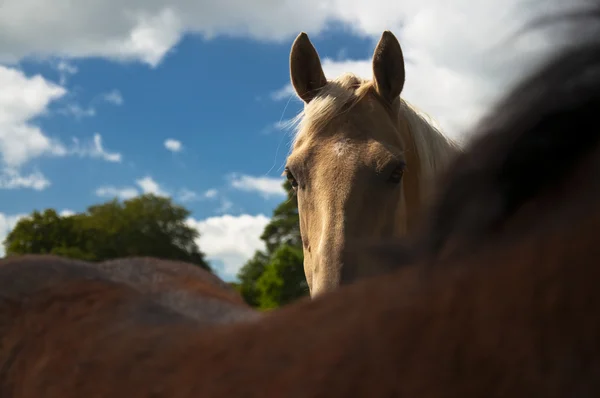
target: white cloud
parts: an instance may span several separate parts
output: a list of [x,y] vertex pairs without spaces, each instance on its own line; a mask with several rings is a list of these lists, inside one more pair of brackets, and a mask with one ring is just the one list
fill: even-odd
[[198,200],[200,198],[198,194],[195,192],[185,188],[179,191],[179,201],[184,202],[189,202]]
[[78,68],[65,60],[59,60],[55,65],[56,70],[59,72],[59,84],[63,87],[67,82],[68,76],[76,74],[78,72]]
[[112,198],[116,197],[120,199],[129,199],[142,194],[153,194],[157,196],[168,197],[171,195],[166,191],[150,176],[145,176],[145,177],[135,180],[135,184],[138,187],[133,186],[117,187],[109,185],[105,185],[97,188],[95,192],[96,196]]
[[76,212],[72,210],[68,209],[65,209],[61,211],[60,210],[59,215],[62,217],[68,217],[76,214]]
[[384,29],[400,30],[405,25],[407,33],[403,35],[409,43],[417,35],[419,48],[430,54],[437,52],[442,58],[451,58],[467,66],[478,59],[471,57],[481,48],[486,47],[499,31],[515,27],[542,9],[548,10],[560,3],[555,0],[524,0],[488,1],[475,4],[470,0],[454,0],[451,5],[443,0],[404,0],[391,2],[387,0],[294,0],[277,2],[269,1],[248,2],[244,0],[211,0],[200,2],[189,0],[108,0],[100,2],[72,2],[68,0],[45,1],[41,0],[4,0],[0,24],[0,61],[15,61],[29,55],[40,57],[58,54],[67,57],[81,57],[98,56],[121,60],[136,60],[155,66],[178,42],[184,33],[195,32],[209,38],[220,35],[249,37],[267,41],[288,40],[303,30],[315,35],[323,31],[334,22],[343,24],[356,34],[375,37]]
[[[124,103],[123,97],[117,89],[111,91],[95,97],[87,107],[74,103],[67,104],[55,112],[65,115],[72,115],[77,119],[81,119],[85,117],[92,117],[97,115],[96,107],[92,104],[102,101],[119,106]],[[61,84],[65,84],[65,78],[61,75]]]
[[27,175],[22,175],[18,169],[6,168],[0,171],[0,189],[17,189],[26,188],[40,191],[45,189],[50,186],[50,182],[40,171],[36,171]]
[[66,89],[44,79],[41,75],[28,77],[20,71],[5,67],[0,65],[0,125],[0,163],[6,167],[17,168],[32,159],[43,155],[64,156],[67,152],[65,148],[58,140],[51,138],[44,134],[40,128],[31,122],[32,119],[46,113],[49,103],[60,98],[65,95]]
[[[215,189],[210,189],[200,194],[186,188],[184,188],[179,191],[178,196],[178,200],[182,202],[188,202],[202,200],[211,199],[215,199],[219,192]],[[230,205],[226,210],[232,206]]]
[[291,84],[288,84],[283,87],[275,91],[270,94],[271,99],[278,101],[283,100],[287,100],[294,96],[294,90]]
[[161,196],[166,197],[170,195],[161,188],[159,184],[150,176],[147,176],[140,179],[136,180],[136,184],[141,188],[143,194],[153,194],[157,196]]
[[[186,33],[198,33],[209,39],[218,35],[246,37],[267,41],[289,41],[301,31],[306,31],[314,38],[334,23],[342,24],[351,33],[373,39],[373,46],[385,28],[393,30],[401,41],[408,65],[405,97],[438,120],[444,129],[455,135],[476,120],[495,98],[518,76],[525,72],[540,55],[557,46],[560,41],[557,34],[545,35],[548,31],[543,29],[512,42],[502,42],[537,16],[562,8],[568,8],[580,3],[554,0],[495,0],[475,2],[471,0],[455,0],[450,3],[444,0],[300,0],[281,1],[209,0],[200,2],[188,0],[113,0],[89,2],[26,0],[3,0],[0,18],[0,62],[15,62],[26,56],[71,58],[97,56],[118,60],[139,61],[155,67]],[[338,62],[330,59],[325,66],[330,76],[349,70],[371,76],[370,60],[350,60]],[[273,95],[283,99],[290,94],[289,87]]]
[[227,215],[212,217],[199,221],[192,218],[188,219],[188,225],[198,229],[201,235],[197,242],[200,248],[207,256],[208,260],[218,260],[224,264],[223,274],[230,277],[234,277],[245,262],[254,255],[255,250],[264,250],[264,242],[260,240],[260,236],[270,219],[264,215],[260,214],[256,215],[243,214],[238,216]]
[[[520,0],[473,2],[469,0],[457,0],[450,3],[441,0],[371,1],[366,8],[363,0],[352,0],[336,10],[342,20],[353,21],[352,30],[370,36],[374,47],[384,29],[392,29],[399,39],[405,54],[406,64],[406,81],[403,97],[437,120],[444,131],[455,138],[464,139],[463,132],[468,130],[515,80],[563,43],[558,37],[558,30],[539,30],[509,41],[511,34],[524,27],[536,17],[557,9],[559,2],[536,0],[532,1]],[[344,72],[353,72],[365,78],[372,78],[371,58],[335,60],[331,57],[322,56],[323,66],[327,77],[334,78]],[[273,99],[282,100],[294,96],[292,86],[288,84],[271,94]],[[561,6],[569,7],[564,1]]]
[[[57,139],[47,135],[32,120],[47,113],[49,104],[63,97],[67,93],[66,89],[45,79],[41,75],[27,76],[21,71],[0,65],[0,129],[0,189],[6,189],[29,188],[39,190],[46,188],[50,183],[39,170],[26,176],[20,169],[31,160],[44,156],[64,156],[73,155],[96,158],[111,162],[121,162],[121,154],[108,152],[103,148],[100,134],[95,134],[92,143],[84,146],[80,145],[78,140],[74,138],[74,146],[69,148]],[[58,63],[57,70],[72,74],[76,72],[76,68],[64,63]],[[79,116],[88,115],[92,111],[72,106],[69,111]]]
[[[505,86],[511,84],[518,74],[523,73],[529,65],[525,62],[519,67],[507,65],[516,73],[512,76],[500,76],[496,71],[484,69],[490,65],[478,70],[472,66],[463,70],[450,67],[444,63],[454,61],[450,59],[435,60],[425,51],[421,54],[416,50],[411,54],[410,49],[418,46],[407,39],[411,26],[410,22],[405,28],[404,37],[401,41],[406,57],[412,61],[406,63],[406,83],[401,96],[435,119],[446,133],[457,139],[465,139],[462,133],[470,128],[484,113],[498,96],[507,90]],[[372,59],[338,61],[324,57],[321,62],[327,78],[334,78],[345,72],[351,72],[364,78],[372,78]],[[272,97],[277,100],[291,97],[296,98],[290,83],[273,93]],[[276,125],[283,129],[288,126],[287,121]],[[475,53],[469,55],[473,60],[477,58]],[[420,37],[414,37],[417,43]],[[486,63],[480,59],[479,64]]]
[[85,157],[98,158],[104,160],[108,162],[113,162],[120,163],[122,160],[122,154],[115,152],[110,152],[104,149],[102,142],[102,138],[100,134],[96,133],[93,138],[93,141],[89,144],[85,146],[81,146],[77,138],[73,138],[74,143],[74,147],[68,151],[70,155],[71,154],[77,155],[81,157]]
[[120,188],[112,186],[102,186],[97,188],[95,192],[96,196],[100,197],[109,198],[114,198],[116,197],[123,200],[130,199],[134,197],[139,195],[138,189],[131,187],[122,187]]
[[172,139],[169,138],[164,141],[164,145],[166,149],[173,152],[177,152],[181,151],[182,147],[182,143],[178,140]]
[[4,257],[5,253],[5,249],[3,243],[9,233],[13,229],[20,219],[27,217],[27,214],[20,214],[8,215],[0,212],[0,257]]
[[283,187],[283,181],[281,178],[261,177],[257,177],[245,175],[232,174],[230,183],[233,188],[244,191],[260,193],[263,197],[268,198],[275,196],[285,197],[286,193]]
[[215,198],[218,194],[218,191],[215,189],[210,189],[206,191],[205,191],[203,195],[206,198],[211,199]]
[[118,90],[115,89],[111,91],[102,95],[102,99],[107,102],[111,103],[115,105],[122,105],[124,102],[122,95]]

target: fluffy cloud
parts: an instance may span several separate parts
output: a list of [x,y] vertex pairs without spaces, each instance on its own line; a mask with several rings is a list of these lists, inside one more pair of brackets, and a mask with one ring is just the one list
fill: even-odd
[[150,176],[147,176],[140,179],[136,180],[136,184],[141,188],[142,193],[147,194],[153,194],[157,196],[161,196],[165,197],[170,195],[161,188],[159,184]]
[[20,71],[0,66],[0,115],[0,160],[3,165],[11,167],[18,167],[32,159],[44,155],[66,156],[67,150],[59,141],[44,134],[39,127],[31,123],[32,118],[45,113],[50,102],[59,99],[67,93],[65,89],[45,79],[39,75],[28,77]]
[[[103,148],[101,136],[96,133],[90,143],[82,144],[75,138],[72,146],[68,147],[59,140],[44,133],[37,125],[32,122],[35,118],[46,114],[50,103],[63,97],[66,93],[66,89],[45,79],[41,75],[27,76],[21,71],[5,67],[0,65],[0,85],[2,89],[0,93],[0,189],[28,188],[38,190],[46,188],[51,183],[38,171],[24,175],[21,168],[33,159],[43,156],[75,156],[96,158],[111,162],[121,162],[121,154],[107,151]],[[66,64],[59,63],[58,69],[72,74],[76,70]],[[87,111],[72,105],[70,112],[76,115],[83,116]]]
[[166,149],[172,152],[177,152],[181,151],[182,147],[182,143],[180,141],[173,139],[169,139],[165,140],[164,145]]
[[209,260],[217,261],[223,264],[223,269],[219,270],[221,275],[227,278],[235,277],[242,265],[253,255],[256,250],[264,250],[264,243],[259,238],[270,219],[264,215],[260,214],[256,215],[243,214],[238,216],[226,215],[199,220],[189,218],[188,225],[197,229],[201,235],[197,243]]
[[57,0],[50,3],[39,0],[4,0],[0,24],[0,60],[14,61],[31,54],[40,56],[57,54],[74,57],[100,56],[123,60],[138,60],[155,66],[169,52],[186,32],[197,32],[208,38],[218,35],[243,36],[272,41],[286,40],[303,30],[316,34],[324,30],[333,22],[347,25],[354,33],[365,36],[379,35],[386,28],[398,30],[408,21],[407,29],[421,36],[421,43],[448,55],[460,47],[486,46],[500,25],[516,26],[541,8],[547,9],[559,2],[536,0],[527,2],[515,0],[473,3],[469,0],[455,0],[451,5],[442,0],[409,0],[390,2],[386,0],[339,0],[274,1],[214,0],[200,2],[189,0],[110,0],[88,3]]
[[170,196],[170,194],[164,190],[151,176],[146,176],[136,180],[135,183],[138,187],[132,186],[118,187],[106,185],[96,189],[95,194],[99,197],[112,198],[116,197],[123,200],[130,199],[141,194],[152,194],[165,197]]
[[258,177],[234,174],[230,176],[230,183],[233,188],[244,191],[260,193],[263,197],[268,198],[275,196],[285,197],[286,193],[282,185],[284,181],[280,178]]
[[40,191],[50,186],[50,181],[39,171],[24,175],[18,170],[10,168],[6,168],[0,171],[0,189],[15,189],[26,188]]
[[[395,30],[405,54],[406,66],[406,82],[402,96],[435,119],[448,134],[461,141],[466,137],[462,134],[471,127],[506,89],[559,45],[556,35],[544,34],[540,31],[509,40],[509,35],[515,32],[540,13],[537,0],[526,6],[517,0],[474,3],[460,0],[449,5],[435,0],[424,0],[407,7],[411,2],[394,2],[391,8],[401,7],[404,11],[398,13],[404,15],[402,28],[390,21],[388,27],[398,26]],[[322,56],[323,67],[327,78],[334,78],[345,72],[352,72],[364,78],[372,78],[371,58],[338,60]],[[363,30],[373,35],[373,47],[381,35],[383,15],[379,21],[374,14],[372,20],[362,19],[358,21]],[[275,101],[296,97],[289,83],[270,95]]]
[[[334,23],[341,24],[354,34],[372,39],[374,45],[384,29],[392,29],[400,38],[407,60],[407,81],[405,97],[438,120],[444,129],[454,135],[468,127],[505,88],[550,49],[558,45],[558,36],[541,29],[518,40],[504,41],[540,14],[572,6],[577,3],[554,0],[521,0],[487,1],[455,0],[451,4],[444,0],[404,0],[400,1],[376,0],[339,0],[273,1],[213,0],[200,2],[188,0],[109,0],[91,3],[62,0],[47,2],[40,0],[4,0],[0,21],[0,62],[14,62],[28,55],[72,57],[100,56],[118,60],[140,61],[155,67],[186,33],[198,33],[209,39],[218,35],[246,37],[267,41],[288,41],[303,30],[315,37]],[[343,71],[354,71],[367,77],[371,76],[370,60],[348,60],[338,63],[330,59],[324,63],[328,74],[333,77]],[[62,73],[74,73],[67,63],[62,63]],[[273,95],[278,99],[289,93],[289,87]],[[38,151],[48,150],[49,144],[41,143]]]

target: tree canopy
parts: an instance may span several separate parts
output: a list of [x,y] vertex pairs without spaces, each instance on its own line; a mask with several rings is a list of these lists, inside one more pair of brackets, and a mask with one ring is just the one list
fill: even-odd
[[89,207],[85,212],[68,216],[61,216],[53,209],[47,209],[42,212],[36,210],[28,217],[20,220],[4,241],[6,255],[23,254],[53,254],[91,261],[103,261],[114,258],[132,256],[148,256],[185,261],[192,263],[210,271],[210,268],[198,246],[195,242],[199,235],[197,230],[187,225],[185,221],[190,214],[189,210],[175,204],[168,198],[147,194],[121,202],[116,199],[105,203]]
[[286,181],[284,187],[288,193],[288,198],[274,210],[272,218],[260,238],[265,242],[266,250],[257,252],[241,269],[237,276],[240,282],[236,287],[240,292],[249,305],[263,309],[272,309],[289,303],[309,294],[303,267],[303,255],[299,223],[297,200],[290,183]]

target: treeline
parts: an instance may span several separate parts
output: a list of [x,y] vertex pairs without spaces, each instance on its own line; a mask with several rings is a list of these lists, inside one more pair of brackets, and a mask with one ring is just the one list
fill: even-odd
[[[116,199],[102,204],[91,206],[81,213],[61,216],[53,209],[47,209],[42,212],[36,211],[19,221],[3,242],[7,256],[22,254],[52,254],[95,262],[130,256],[148,256],[185,261],[212,271],[196,241],[200,233],[185,223],[191,211],[173,203],[171,199],[148,194],[120,202]],[[261,237],[265,243],[266,251],[257,251],[238,273],[239,283],[232,283],[249,304],[260,309],[272,309],[288,303],[308,294],[308,289],[304,275],[302,250],[296,197],[292,193],[288,182],[283,185],[290,194],[274,211],[271,222],[267,225]]]
[[275,209],[270,223],[266,226],[261,238],[265,243],[266,251],[257,251],[253,257],[243,266],[238,274],[240,283],[236,286],[246,301],[252,306],[266,310],[279,307],[309,294],[303,267],[303,255],[299,223],[297,200],[289,182],[285,181],[284,188],[288,194],[288,198]]
[[186,261],[210,270],[209,266],[195,241],[199,236],[198,231],[184,223],[191,213],[186,209],[172,203],[171,199],[148,194],[121,202],[115,200],[89,207],[85,212],[72,215],[61,216],[53,209],[47,209],[42,212],[35,211],[28,217],[20,220],[4,241],[6,255],[23,254],[52,254],[95,262],[121,257],[134,256],[149,256]]

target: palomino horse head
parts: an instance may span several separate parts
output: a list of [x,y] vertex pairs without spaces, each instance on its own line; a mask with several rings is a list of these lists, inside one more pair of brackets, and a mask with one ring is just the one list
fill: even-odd
[[374,266],[362,267],[351,257],[343,254],[353,240],[399,237],[412,230],[430,196],[436,175],[459,149],[400,96],[405,83],[405,71],[403,54],[397,39],[387,30],[382,36],[373,55],[373,81],[363,80],[351,74],[345,74],[334,80],[327,81],[316,51],[306,34],[301,32],[293,44],[290,57],[291,81],[296,92],[305,104],[303,112],[298,116],[299,128],[284,172],[297,192],[301,231],[304,250],[304,268],[311,295],[328,291],[337,286],[380,271]]

